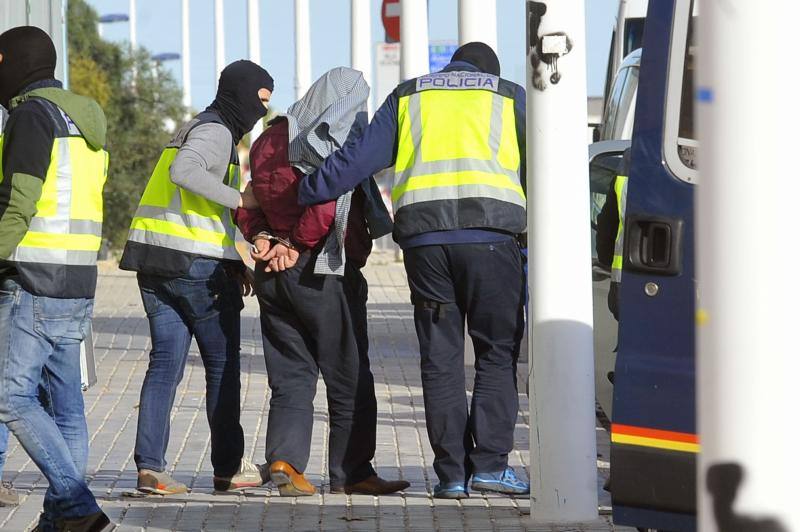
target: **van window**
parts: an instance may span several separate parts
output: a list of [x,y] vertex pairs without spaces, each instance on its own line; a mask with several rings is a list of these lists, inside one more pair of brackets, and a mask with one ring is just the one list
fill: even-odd
[[621,92],[618,106],[617,117],[614,123],[613,135],[612,139],[625,139],[630,138],[631,131],[626,131],[626,127],[631,121],[632,116],[635,111],[635,102],[634,98],[637,92],[639,76],[639,67],[630,67]]
[[625,37],[623,55],[625,57],[633,51],[642,47],[643,37],[645,22],[645,18],[628,18],[625,22]]
[[613,30],[612,33],[608,59],[606,76],[603,97],[604,106],[608,100],[609,94],[614,77],[615,71],[614,72],[616,37],[616,30]]
[[605,140],[616,139],[615,133],[618,121],[624,123],[624,117],[619,121],[620,111],[620,106],[628,74],[631,68],[625,68],[620,70],[615,79],[611,94],[608,100],[603,121],[603,128],[601,136],[601,140]]
[[696,147],[682,140],[696,140],[695,117],[694,78],[696,63],[696,42],[695,27],[696,17],[692,17],[689,24],[686,52],[684,62],[684,71],[681,98],[680,114],[678,136],[679,136],[678,147],[679,155],[683,164],[692,169],[696,169]]
[[697,183],[696,156],[698,145],[694,116],[694,84],[697,52],[695,29],[696,17],[692,17],[692,2],[685,0],[676,2],[675,21],[673,28],[668,79],[667,102],[665,107],[664,156],[667,165],[674,175],[680,179],[692,183]]

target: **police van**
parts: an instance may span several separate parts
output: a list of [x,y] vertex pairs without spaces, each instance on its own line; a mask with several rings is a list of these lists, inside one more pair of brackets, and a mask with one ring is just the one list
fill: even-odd
[[[697,13],[692,0],[661,0],[650,3],[643,32],[629,166],[618,171],[629,176],[626,209],[619,327],[611,402],[611,489],[614,524],[669,531],[692,531],[696,529],[696,461],[700,448],[695,417],[695,284],[693,199],[698,176],[695,161],[698,146],[694,118],[695,22]],[[590,150],[590,173],[593,196],[606,193],[610,169],[618,168],[627,142],[616,140],[593,144]],[[595,308],[606,305],[604,300],[595,302]],[[605,189],[597,182],[605,180]]]

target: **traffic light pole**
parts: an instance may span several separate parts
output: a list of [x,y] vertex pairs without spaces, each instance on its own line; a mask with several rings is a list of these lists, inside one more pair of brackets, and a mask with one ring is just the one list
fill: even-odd
[[[260,11],[259,7],[260,0],[247,0],[247,14],[248,20],[247,24],[248,46],[248,54],[249,60],[261,66],[261,51],[260,28]],[[254,126],[250,134],[250,140],[251,146],[263,131],[263,120],[258,120]]]
[[589,190],[586,134],[587,106],[584,0],[553,0],[545,2],[526,1],[527,49],[527,144],[530,317],[529,321],[531,494],[531,516],[536,523],[578,523],[595,521],[598,513],[596,454]]
[[497,51],[497,13],[496,0],[459,0],[458,6],[459,40],[459,45],[477,41],[483,42],[490,46],[493,50]]
[[182,11],[181,15],[182,21],[182,51],[181,55],[182,71],[182,86],[183,104],[187,109],[191,109],[191,90],[190,45],[190,23],[189,0],[182,0]]
[[[800,183],[796,177],[797,159],[796,133],[800,110],[795,104],[797,88],[784,76],[796,53],[796,22],[800,16],[800,5],[794,2],[748,9],[739,3],[702,2],[698,19],[699,55],[696,84],[697,108],[700,128],[699,165],[702,173],[697,188],[696,210],[698,277],[697,378],[699,435],[702,449],[698,471],[699,531],[728,530],[800,531],[800,507],[797,503],[797,442],[788,428],[795,424],[800,399],[797,321],[800,284],[796,281],[798,266],[793,253]],[[748,65],[758,65],[756,85],[741,76]]]
[[310,23],[309,0],[295,0],[295,94],[296,100],[301,99],[309,88],[311,84],[311,54],[310,31]]
[[401,7],[400,24],[401,49],[400,70],[401,82],[429,73],[429,57],[428,6],[426,0],[400,0]]
[[215,42],[215,65],[216,73],[215,86],[219,79],[221,73],[225,66],[225,41],[224,18],[224,7],[223,0],[214,0],[214,20],[215,24],[214,28]]
[[[370,87],[373,87],[372,72],[372,52],[371,21],[370,4],[369,0],[351,0],[351,50],[350,54],[351,60],[351,67],[362,72],[365,80]],[[372,100],[372,94],[368,101],[368,108],[370,115],[373,111]]]

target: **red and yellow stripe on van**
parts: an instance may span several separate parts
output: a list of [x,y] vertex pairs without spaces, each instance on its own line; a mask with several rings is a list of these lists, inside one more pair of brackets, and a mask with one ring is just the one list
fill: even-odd
[[612,427],[611,442],[616,443],[691,453],[700,453],[699,437],[695,434],[639,427],[613,423]]

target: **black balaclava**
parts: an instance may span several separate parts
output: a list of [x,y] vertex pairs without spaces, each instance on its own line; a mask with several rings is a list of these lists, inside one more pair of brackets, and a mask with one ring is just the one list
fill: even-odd
[[246,133],[250,131],[258,120],[265,116],[267,112],[258,95],[258,89],[265,88],[272,91],[274,86],[274,81],[268,72],[258,65],[248,60],[240,60],[230,64],[223,69],[219,81],[217,94],[215,99],[206,110],[216,112],[222,119],[232,133],[236,145]]
[[0,53],[2,57],[0,64],[0,104],[8,109],[10,100],[17,96],[25,88],[35,82],[47,79],[53,79],[57,60],[55,47],[49,35],[39,28],[31,26],[20,26],[9,30],[0,35]]
[[500,64],[497,56],[490,46],[482,42],[470,42],[458,48],[453,55],[451,61],[460,61],[467,62],[475,66],[482,72],[495,75],[500,77]]

